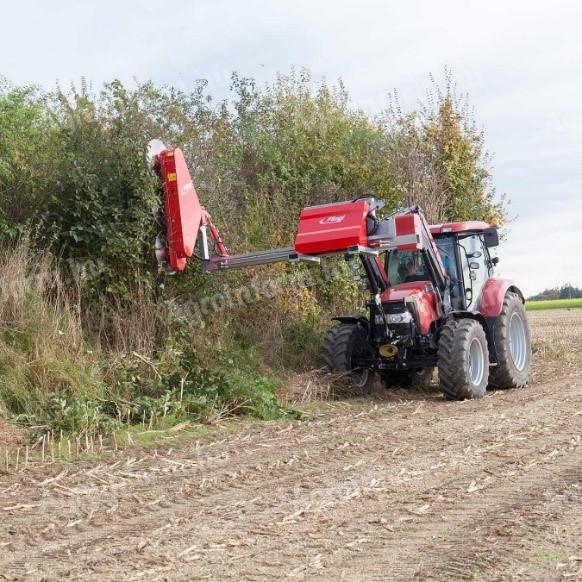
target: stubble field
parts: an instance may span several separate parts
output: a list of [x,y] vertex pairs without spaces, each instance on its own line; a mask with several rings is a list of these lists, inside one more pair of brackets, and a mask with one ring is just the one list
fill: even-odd
[[370,580],[582,580],[582,309],[529,313],[536,352],[532,384],[524,390],[491,392],[480,401],[445,402],[435,388],[389,391],[364,398],[309,405],[308,420],[238,425],[216,429],[209,434],[165,449],[131,449],[87,463],[30,465],[26,470],[0,475],[0,579],[23,580],[99,579],[112,580],[272,579],[276,578]]

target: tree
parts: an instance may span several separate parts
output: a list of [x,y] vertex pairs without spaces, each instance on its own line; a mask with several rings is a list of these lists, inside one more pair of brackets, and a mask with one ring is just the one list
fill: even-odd
[[490,157],[484,147],[484,134],[478,128],[466,96],[458,96],[449,71],[445,69],[445,81],[443,89],[431,78],[434,86],[427,93],[427,100],[411,113],[403,113],[396,91],[392,96],[390,106],[382,118],[385,125],[388,150],[404,205],[419,204],[425,209],[429,221],[481,219],[490,222],[494,217],[501,221],[505,217],[504,201],[496,202],[490,169]]
[[242,197],[240,206],[243,219],[241,225],[251,242],[258,245],[288,243],[294,234],[298,214],[305,205],[349,199],[372,192],[394,207],[398,200],[390,164],[384,155],[382,128],[362,112],[350,106],[348,94],[341,82],[336,85],[314,84],[309,73],[305,70],[285,76],[279,75],[273,84],[258,89],[253,80],[233,75],[234,106],[232,145]]
[[14,88],[5,81],[0,81],[0,238],[14,238],[27,226],[31,226],[36,223],[45,206],[47,184],[51,181],[50,172],[59,155],[56,125],[42,93],[34,87],[26,87]]

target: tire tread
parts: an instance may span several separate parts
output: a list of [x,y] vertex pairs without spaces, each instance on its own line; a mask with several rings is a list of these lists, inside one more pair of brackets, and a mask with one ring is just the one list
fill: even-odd
[[484,348],[485,364],[488,365],[488,351],[484,329],[477,320],[467,318],[459,320],[449,320],[442,328],[439,340],[437,355],[438,364],[439,384],[444,396],[447,400],[459,400],[477,398],[483,396],[486,387],[487,369],[482,387],[476,389],[469,383],[468,362],[467,352],[470,344],[470,338],[476,335],[480,337]]
[[[354,343],[362,332],[362,327],[356,323],[341,323],[329,329],[324,338],[320,354],[320,360],[322,371],[329,373],[346,374],[351,371],[351,354]],[[366,384],[370,382],[372,375],[371,373]]]
[[[497,366],[491,367],[489,377],[489,387],[497,389],[520,388],[526,387],[529,377],[529,371],[531,360],[531,341],[528,322],[522,302],[520,298],[516,293],[508,292],[505,296],[501,312],[495,327],[494,333],[499,362]],[[526,329],[526,336],[529,352],[528,361],[524,372],[519,372],[513,365],[509,348],[509,315],[514,309],[518,309],[522,315]]]

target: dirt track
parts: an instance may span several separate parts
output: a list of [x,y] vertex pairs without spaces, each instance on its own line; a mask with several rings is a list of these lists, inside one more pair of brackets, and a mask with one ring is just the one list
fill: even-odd
[[[321,406],[310,421],[253,425],[158,454],[131,452],[111,461],[82,466],[41,467],[0,477],[0,572],[8,579],[56,580],[64,577],[113,580],[269,579],[283,577],[361,580],[412,579],[549,580],[582,579],[582,371],[582,312],[534,313],[535,337],[554,337],[547,347],[549,353],[561,341],[570,353],[557,350],[557,356],[570,362],[537,362],[533,385],[523,390],[492,393],[480,401],[447,403],[435,391],[389,393],[384,396]],[[567,344],[561,339],[565,330],[569,338]]]

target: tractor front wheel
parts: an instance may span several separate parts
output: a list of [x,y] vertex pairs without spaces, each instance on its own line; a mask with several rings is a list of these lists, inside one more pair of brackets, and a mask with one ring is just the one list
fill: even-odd
[[487,387],[489,372],[489,356],[487,340],[483,327],[477,320],[467,318],[459,320],[451,320],[444,325],[440,335],[438,347],[438,367],[440,388],[447,400],[459,400],[479,398],[484,395]]
[[329,373],[345,376],[353,387],[361,389],[367,388],[372,382],[373,374],[371,369],[360,365],[362,361],[370,356],[367,331],[363,326],[356,323],[341,323],[329,330],[324,339],[320,357],[323,370]]

